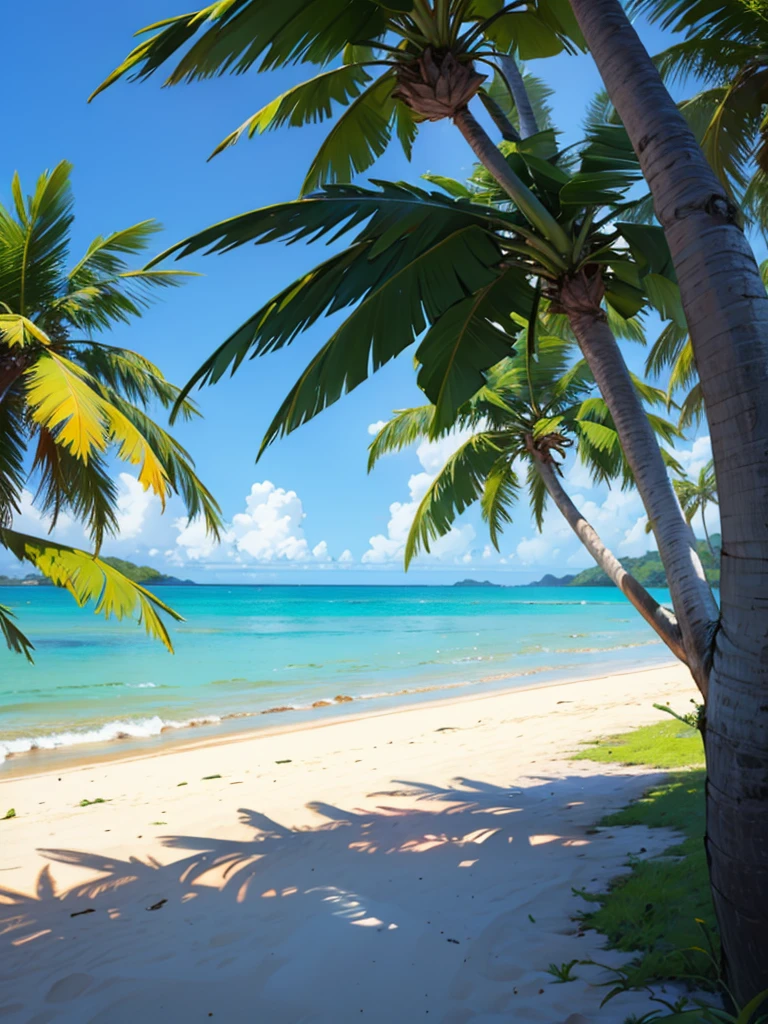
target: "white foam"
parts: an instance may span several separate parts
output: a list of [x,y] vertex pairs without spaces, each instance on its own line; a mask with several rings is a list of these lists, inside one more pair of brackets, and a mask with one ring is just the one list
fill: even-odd
[[97,728],[84,730],[74,730],[31,737],[24,737],[0,741],[0,764],[4,761],[8,755],[25,753],[35,750],[49,750],[90,743],[102,743],[125,738],[146,738],[159,735],[166,730],[184,728],[192,726],[217,723],[221,721],[220,716],[208,716],[181,721],[165,720],[156,715],[146,719],[111,721]]

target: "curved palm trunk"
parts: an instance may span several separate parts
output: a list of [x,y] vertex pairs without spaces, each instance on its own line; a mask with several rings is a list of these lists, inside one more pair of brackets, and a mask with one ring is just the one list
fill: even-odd
[[628,599],[635,608],[650,625],[678,659],[687,664],[680,631],[675,617],[658,603],[633,576],[627,572],[620,562],[603,543],[598,534],[577,508],[563,488],[551,463],[547,463],[537,460],[536,467],[548,492],[558,509],[599,566]]
[[694,535],[681,510],[654,434],[639,399],[616,340],[599,305],[601,290],[599,282],[574,279],[563,284],[558,301],[567,314],[584,356],[612,415],[622,447],[655,534],[661,559],[667,573],[669,586],[686,653],[686,661],[699,688],[706,698],[711,640],[718,610],[699,558]]
[[510,142],[521,142],[521,136],[509,120],[498,103],[490,97],[485,95],[481,94],[480,99],[504,140]]
[[754,256],[739,227],[737,214],[672,100],[618,0],[570,0],[612,100],[628,132],[653,195],[657,216],[664,227],[679,281],[709,423],[720,498],[722,532],[720,625],[715,638],[706,717],[707,789],[707,851],[727,977],[739,1003],[768,987],[768,856],[768,485],[768,300]]
[[520,134],[523,139],[538,133],[539,130],[536,119],[521,72],[514,57],[508,56],[499,56],[496,60],[500,71],[509,87],[518,114],[520,129]]
[[457,110],[452,119],[474,152],[478,159],[507,193],[527,219],[562,253],[569,252],[572,246],[568,236],[553,216],[533,193],[515,175],[504,157],[480,124],[465,105]]

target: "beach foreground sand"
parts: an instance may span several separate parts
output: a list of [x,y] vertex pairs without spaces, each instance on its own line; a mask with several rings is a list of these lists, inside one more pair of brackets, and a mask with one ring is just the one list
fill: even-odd
[[0,815],[13,806],[18,816],[0,824],[0,1020],[22,1024],[158,1024],[162,1021],[285,1024],[344,1024],[351,1021],[462,1024],[621,1022],[654,1007],[642,994],[622,995],[600,1011],[605,975],[594,967],[578,968],[576,982],[554,985],[548,964],[592,956],[615,966],[623,956],[601,950],[601,936],[580,932],[572,917],[583,905],[571,887],[598,891],[624,868],[628,853],[650,857],[668,845],[670,835],[637,829],[590,829],[602,815],[629,802],[650,783],[643,771],[568,760],[582,741],[656,720],[655,700],[684,709],[695,688],[681,666],[673,666],[587,681],[464,699],[275,735],[245,737],[149,756],[0,782]]

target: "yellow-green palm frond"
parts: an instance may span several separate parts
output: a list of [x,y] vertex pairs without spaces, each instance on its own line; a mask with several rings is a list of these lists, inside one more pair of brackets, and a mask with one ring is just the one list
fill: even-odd
[[117,394],[106,389],[102,389],[109,403],[131,424],[146,443],[160,465],[171,490],[181,496],[185,504],[189,520],[201,515],[205,521],[206,529],[212,536],[219,538],[223,524],[221,509],[213,496],[196,474],[192,457],[180,443],[149,417],[143,409],[130,403]]
[[31,320],[20,314],[9,312],[0,314],[0,341],[10,347],[18,347],[22,348],[30,346],[37,342],[45,346],[49,346],[51,342],[47,334]]
[[58,353],[43,353],[28,372],[28,400],[31,407],[33,420],[50,432],[56,443],[65,447],[85,464],[93,454],[103,452],[110,442],[116,444],[118,457],[131,464],[140,466],[139,479],[145,489],[152,489],[164,505],[170,489],[169,480],[162,463],[148,441],[121,409],[106,400],[100,392],[98,383],[87,372]]
[[87,462],[92,452],[104,450],[107,446],[106,420],[103,400],[91,386],[88,374],[64,357],[54,352],[46,353],[40,355],[27,374],[27,395],[33,421],[50,431],[58,443],[69,448],[73,455]]
[[88,552],[3,528],[0,532],[0,542],[20,560],[29,562],[57,586],[67,589],[81,607],[95,601],[94,613],[119,619],[132,618],[143,624],[149,636],[160,640],[172,653],[173,647],[167,628],[160,615],[164,613],[177,621],[183,621],[182,617],[147,589],[132,581],[100,558]]

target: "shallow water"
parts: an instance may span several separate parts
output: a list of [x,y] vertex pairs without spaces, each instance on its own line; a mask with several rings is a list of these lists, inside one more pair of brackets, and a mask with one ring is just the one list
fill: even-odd
[[[173,657],[132,623],[104,620],[76,607],[68,594],[51,588],[0,588],[0,603],[11,606],[36,647],[35,666],[0,649],[0,762],[9,754],[152,735],[185,725],[261,715],[271,709],[308,709],[316,701],[330,701],[335,712],[373,708],[448,695],[458,686],[468,693],[554,679],[596,675],[669,661],[669,652],[617,591],[611,588],[485,588],[344,586],[164,587],[157,593],[187,619],[172,630],[176,653]],[[271,714],[246,723],[275,725],[282,715]],[[655,591],[658,600],[669,602],[667,591]],[[353,701],[336,704],[336,697],[352,697]]]

